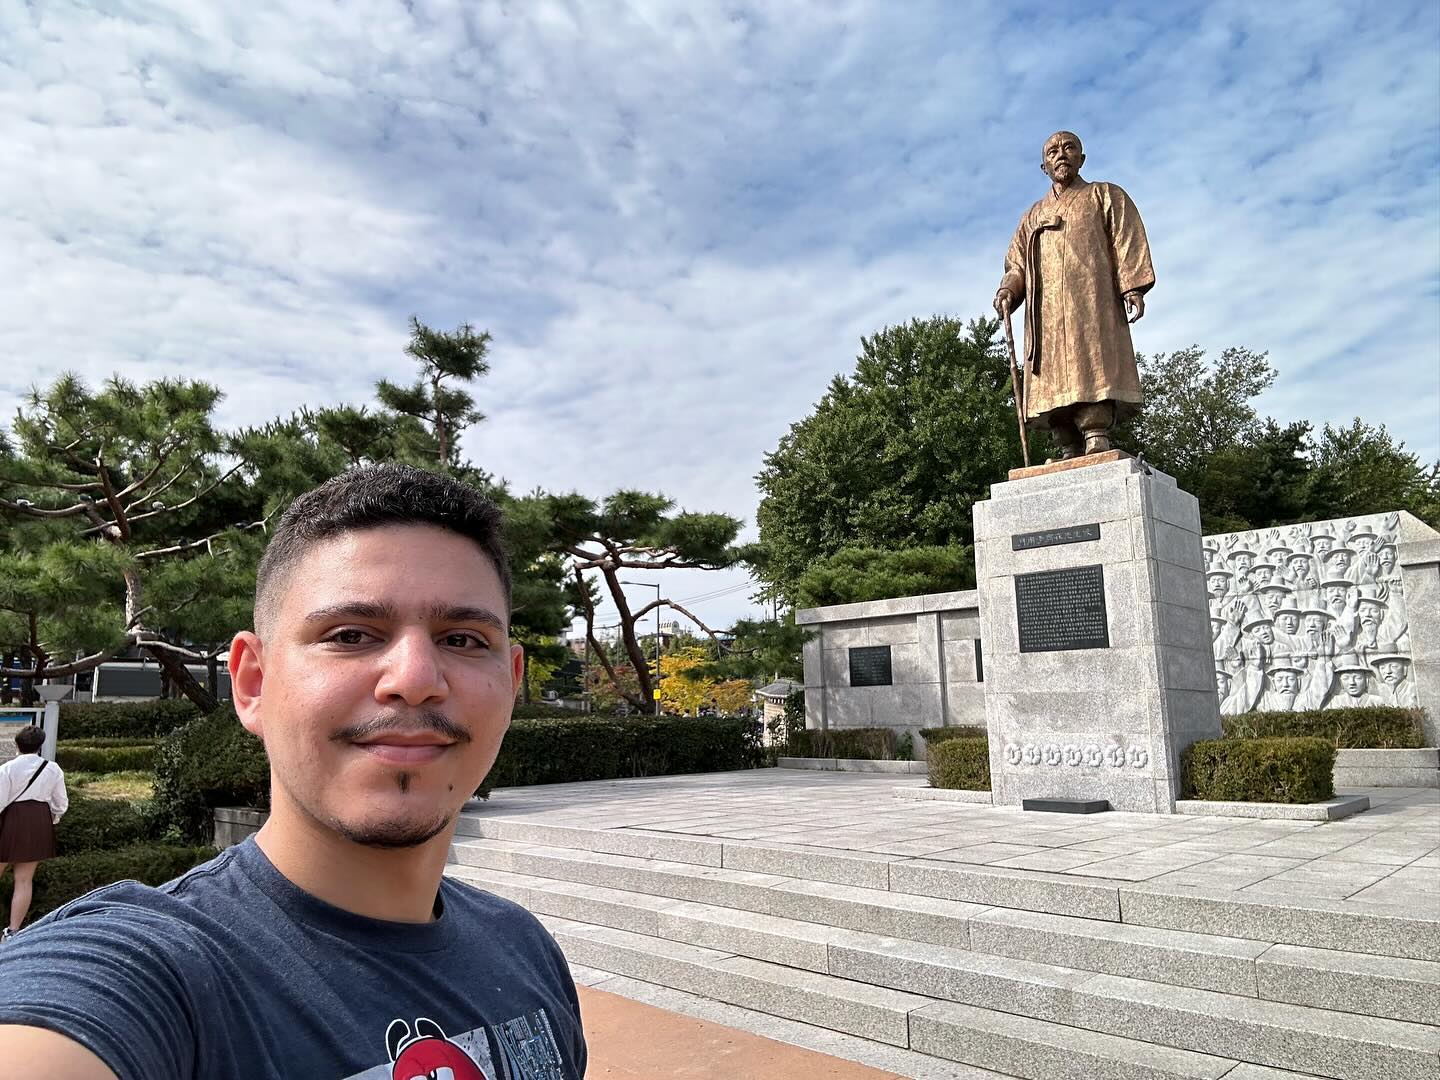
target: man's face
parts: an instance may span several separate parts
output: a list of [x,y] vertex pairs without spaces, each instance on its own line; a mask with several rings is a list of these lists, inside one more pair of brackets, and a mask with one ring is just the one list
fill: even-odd
[[1209,595],[1216,598],[1224,596],[1228,587],[1229,576],[1227,574],[1215,573],[1207,576],[1208,588]]
[[1348,548],[1333,550],[1326,562],[1327,567],[1332,573],[1343,574],[1347,572],[1354,556]]
[[[384,847],[416,846],[444,830],[490,769],[508,725],[522,662],[521,649],[509,643],[505,596],[496,567],[474,542],[430,526],[394,526],[347,533],[314,546],[289,572],[263,641],[232,649],[232,676],[242,723],[265,742],[275,784],[276,810],[286,801],[303,816],[358,843]],[[248,671],[244,651],[254,654]]]
[[1249,633],[1258,641],[1265,645],[1273,644],[1274,638],[1272,622],[1261,622],[1252,625],[1249,629]]
[[1240,552],[1235,557],[1235,564],[1237,572],[1241,574],[1248,574],[1254,560],[1253,554],[1246,552]]
[[1307,634],[1312,638],[1318,638],[1325,629],[1327,621],[1324,617],[1317,614],[1309,614],[1304,617],[1304,627]]
[[1346,607],[1348,588],[1343,585],[1330,585],[1325,588],[1324,594],[1327,606],[1333,611],[1338,613]]
[[1377,672],[1381,681],[1390,686],[1395,686],[1404,680],[1405,666],[1403,662],[1398,660],[1382,660],[1376,666]]
[[1380,606],[1362,600],[1358,607],[1358,617],[1361,624],[1368,627],[1377,627],[1380,621],[1382,612]]
[[1276,624],[1282,632],[1291,635],[1296,633],[1299,623],[1299,618],[1297,614],[1293,612],[1282,612],[1276,618]]
[[1297,673],[1287,670],[1282,670],[1271,673],[1272,687],[1277,693],[1286,696],[1293,696],[1298,694],[1299,682]]
[[1261,602],[1266,611],[1273,616],[1285,599],[1285,594],[1281,591],[1272,589],[1261,592]]
[[1217,695],[1222,700],[1229,695],[1231,686],[1231,679],[1229,673],[1217,670],[1216,675]]
[[1365,692],[1366,682],[1366,676],[1364,672],[1352,670],[1339,673],[1338,678],[1342,688],[1348,696],[1359,697]]
[[1085,159],[1079,139],[1070,132],[1058,132],[1047,140],[1043,149],[1042,168],[1053,181],[1064,186],[1071,184],[1078,175]]
[[1365,554],[1372,553],[1375,549],[1378,537],[1371,535],[1361,535],[1353,539],[1361,554]]
[[1387,544],[1380,547],[1378,554],[1379,566],[1381,574],[1387,576],[1393,571],[1397,556],[1395,547]]
[[1247,575],[1252,587],[1257,588],[1269,582],[1272,576],[1273,570],[1271,566],[1262,564],[1252,567]]
[[1292,576],[1297,577],[1302,577],[1306,574],[1308,559],[1303,555],[1294,555],[1288,561],[1288,567]]
[[1333,547],[1335,542],[1332,536],[1323,535],[1313,538],[1312,547],[1316,554],[1322,555],[1330,551]]

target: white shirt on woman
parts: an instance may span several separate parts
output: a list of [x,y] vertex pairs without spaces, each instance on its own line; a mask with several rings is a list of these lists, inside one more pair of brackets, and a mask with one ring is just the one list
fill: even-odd
[[20,793],[40,765],[42,759],[38,753],[20,755],[0,766],[0,808],[8,806],[12,800],[49,802],[53,822],[57,823],[68,808],[68,797],[65,786],[63,770],[53,762],[48,762],[43,770],[21,797]]

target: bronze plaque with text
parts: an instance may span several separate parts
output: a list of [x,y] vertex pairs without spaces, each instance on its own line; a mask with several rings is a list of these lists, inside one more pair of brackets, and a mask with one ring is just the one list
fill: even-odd
[[1091,565],[1016,575],[1015,585],[1019,646],[1021,653],[1106,648],[1110,646],[1102,565]]

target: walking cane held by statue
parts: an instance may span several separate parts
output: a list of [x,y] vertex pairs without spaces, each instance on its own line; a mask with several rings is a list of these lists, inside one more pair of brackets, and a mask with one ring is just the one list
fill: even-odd
[[1019,365],[1017,358],[1010,314],[1007,309],[1003,319],[1012,387],[1016,410],[1024,465],[1029,468],[1030,462],[1028,447],[1028,438],[1025,421],[1025,403],[1021,390],[1020,376],[1018,371]]

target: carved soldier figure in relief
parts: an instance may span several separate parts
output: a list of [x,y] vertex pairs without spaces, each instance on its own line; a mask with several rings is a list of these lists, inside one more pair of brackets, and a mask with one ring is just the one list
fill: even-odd
[[1144,296],[1155,282],[1142,219],[1127,194],[1113,183],[1084,181],[1078,172],[1086,159],[1079,137],[1064,130],[1045,140],[1041,168],[1051,180],[1051,190],[1024,215],[1012,239],[994,306],[1003,320],[1020,303],[1025,303],[1024,416],[1029,427],[1050,429],[1064,459],[1110,450],[1109,429],[1139,408],[1142,396],[1129,325],[1144,315]]

